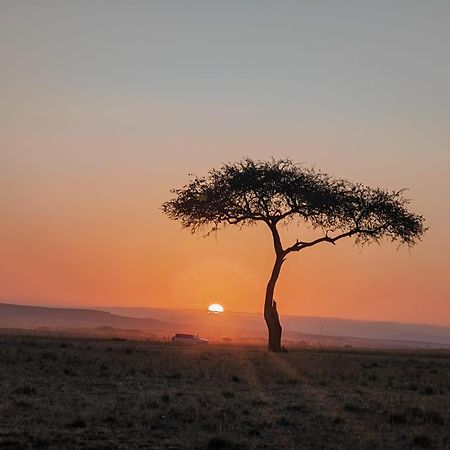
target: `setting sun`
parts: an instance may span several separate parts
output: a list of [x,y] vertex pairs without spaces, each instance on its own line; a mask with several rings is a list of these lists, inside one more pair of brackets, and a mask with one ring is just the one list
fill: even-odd
[[210,304],[208,308],[208,312],[218,314],[218,313],[222,313],[224,312],[224,308],[219,304]]

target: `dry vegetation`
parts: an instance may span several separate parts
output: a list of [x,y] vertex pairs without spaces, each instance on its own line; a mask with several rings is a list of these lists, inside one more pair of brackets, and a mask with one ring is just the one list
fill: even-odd
[[334,448],[370,449],[403,448],[450,448],[450,353],[442,351],[416,352],[386,352],[322,349],[293,349],[287,354],[269,354],[260,347],[214,346],[195,348],[139,341],[51,338],[2,335],[0,339],[0,448],[16,449],[37,448],[169,448],[176,449],[199,448],[262,448],[285,449]]

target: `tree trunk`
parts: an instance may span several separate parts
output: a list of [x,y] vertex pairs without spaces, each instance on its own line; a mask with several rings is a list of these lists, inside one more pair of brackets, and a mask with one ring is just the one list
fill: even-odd
[[274,352],[281,352],[285,351],[281,344],[282,327],[281,326],[277,310],[276,302],[273,297],[276,283],[284,260],[283,256],[277,256],[272,272],[271,277],[266,288],[266,292],[264,310],[264,317],[267,325],[269,337],[268,340],[268,350]]

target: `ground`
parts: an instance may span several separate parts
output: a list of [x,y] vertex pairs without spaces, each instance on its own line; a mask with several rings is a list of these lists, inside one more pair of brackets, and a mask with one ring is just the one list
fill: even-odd
[[450,351],[370,351],[347,349],[293,348],[286,354],[270,354],[261,347],[212,345],[193,347],[142,341],[80,339],[0,335],[0,449],[53,448],[151,448],[320,449],[450,448]]

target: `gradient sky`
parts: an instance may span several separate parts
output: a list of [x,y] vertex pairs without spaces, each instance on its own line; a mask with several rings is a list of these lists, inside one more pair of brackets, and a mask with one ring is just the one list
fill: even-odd
[[[430,229],[420,244],[411,251],[388,244],[360,249],[348,241],[291,255],[282,272],[276,296],[281,314],[313,315],[450,325],[450,3],[446,1],[223,1],[30,1],[0,0],[0,298],[10,302],[52,305],[107,305],[205,308],[215,301],[234,311],[262,311],[264,287],[273,261],[270,233],[262,227],[225,231],[207,239],[192,235],[162,215],[159,204],[171,197],[169,190],[186,182],[190,173],[202,176],[209,168],[247,156],[257,158],[288,157],[344,178],[392,189],[407,188],[413,210],[424,215]],[[303,235],[305,229],[292,226],[283,232],[287,242]]]

